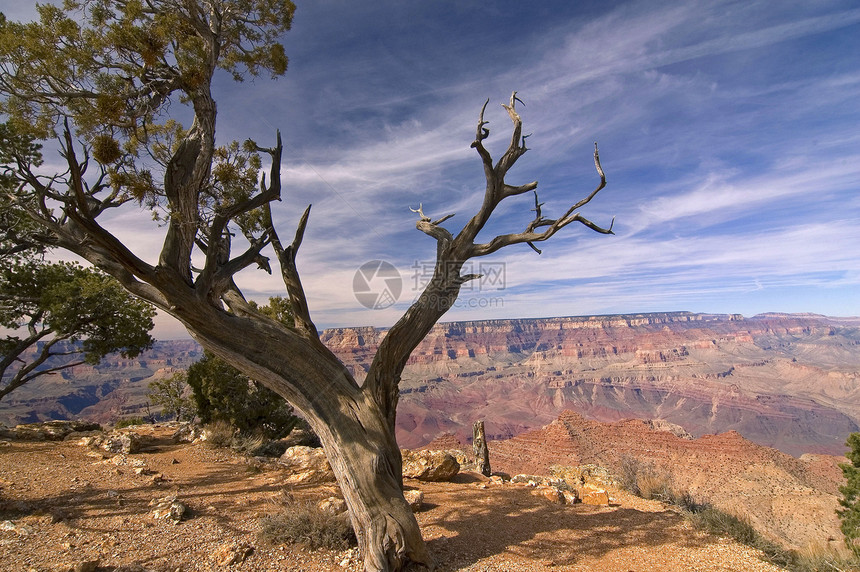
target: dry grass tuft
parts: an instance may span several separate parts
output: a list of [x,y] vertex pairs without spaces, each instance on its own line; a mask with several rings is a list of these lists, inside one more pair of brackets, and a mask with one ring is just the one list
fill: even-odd
[[263,517],[260,521],[259,539],[266,544],[275,545],[288,543],[305,545],[311,549],[325,548],[333,550],[343,550],[358,543],[346,512],[335,515],[320,509],[313,501],[295,499],[290,493],[282,493],[277,503],[277,513]]

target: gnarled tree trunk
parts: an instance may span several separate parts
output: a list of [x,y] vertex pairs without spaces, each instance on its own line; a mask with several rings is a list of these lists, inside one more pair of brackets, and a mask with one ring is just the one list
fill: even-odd
[[[481,156],[487,181],[483,204],[456,236],[441,225],[451,214],[432,221],[419,205],[417,228],[438,241],[435,271],[424,292],[385,336],[361,386],[319,338],[298,273],[296,258],[311,209],[305,210],[291,244],[282,244],[272,220],[269,204],[280,199],[281,136],[273,149],[257,149],[272,155],[270,183],[245,201],[225,204],[207,212],[197,199],[208,182],[214,137],[214,106],[195,105],[196,112],[213,116],[194,123],[183,144],[178,145],[165,180],[167,201],[176,218],[169,223],[158,265],[153,266],[139,258],[95,220],[101,213],[120,204],[114,194],[101,201],[98,194],[111,192],[108,184],[89,186],[81,179],[88,160],[78,164],[68,130],[64,150],[69,166],[69,193],[59,198],[65,215],[57,218],[45,204],[29,213],[54,234],[55,243],[76,253],[115,276],[129,290],[179,319],[202,346],[286,398],[309,422],[320,438],[343,493],[364,559],[366,572],[399,572],[412,562],[433,567],[417,523],[402,493],[401,456],[394,436],[400,377],[409,356],[441,316],[454,305],[463,284],[481,276],[460,274],[464,263],[471,258],[490,254],[506,246],[525,243],[540,253],[533,243],[546,240],[562,228],[576,221],[600,233],[612,234],[582,217],[576,210],[589,202],[606,183],[595,146],[594,161],[601,181],[597,188],[556,220],[544,217],[535,192],[535,217],[523,232],[498,236],[484,244],[475,241],[501,200],[534,191],[536,182],[514,187],[505,182],[506,173],[526,150],[515,93],[504,107],[514,125],[510,146],[495,165],[482,143],[489,133],[482,108],[473,146]],[[235,274],[254,263],[268,269],[268,260],[260,252],[268,245],[274,249],[295,316],[291,329],[259,313],[246,301],[233,280]],[[231,259],[229,223],[241,226],[242,216],[262,209],[262,231],[254,238],[253,231],[243,228],[251,246]],[[192,247],[198,247],[205,259],[202,270],[191,266]],[[31,173],[25,178],[38,192],[55,194]]]

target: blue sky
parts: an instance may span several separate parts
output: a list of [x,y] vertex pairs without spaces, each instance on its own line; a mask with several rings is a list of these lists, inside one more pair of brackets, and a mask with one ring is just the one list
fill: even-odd
[[[605,236],[571,225],[542,245],[542,256],[523,245],[507,248],[482,261],[504,269],[504,279],[473,287],[443,319],[452,320],[684,310],[721,313],[810,312],[841,316],[860,315],[860,7],[853,1],[568,2],[380,1],[365,4],[323,0],[298,4],[293,29],[283,38],[290,60],[288,74],[274,82],[262,77],[239,85],[222,76],[217,83],[220,141],[251,138],[268,146],[279,128],[284,135],[283,202],[275,209],[283,237],[290,236],[304,206],[314,204],[299,263],[317,326],[392,325],[416,295],[421,266],[434,257],[435,241],[414,228],[418,203],[430,217],[456,213],[445,225],[456,233],[480,204],[484,183],[481,163],[471,144],[480,107],[488,97],[489,149],[497,158],[510,140],[510,122],[501,106],[515,89],[526,105],[520,109],[530,150],[507,176],[510,184],[536,181],[545,216],[559,215],[597,184],[591,153],[596,140],[609,185],[581,213],[604,226],[615,216],[615,236]],[[400,271],[404,287],[396,305],[378,311],[362,307],[351,291],[357,267],[367,260],[387,260]],[[115,220],[116,231],[154,261],[158,235],[145,214],[128,211]],[[505,202],[482,237],[523,230],[531,219],[532,198],[528,195]],[[238,280],[247,295],[262,301],[284,290],[277,278],[247,270]],[[162,319],[157,333],[161,338],[182,335],[174,324]],[[27,17],[5,0],[0,5],[10,18]]]

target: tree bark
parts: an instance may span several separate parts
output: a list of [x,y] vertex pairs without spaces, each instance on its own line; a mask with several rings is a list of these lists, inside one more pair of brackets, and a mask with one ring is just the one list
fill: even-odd
[[[320,438],[330,464],[343,493],[367,572],[397,572],[414,563],[432,569],[434,565],[425,545],[416,519],[402,492],[402,459],[388,415],[375,399],[372,392],[358,386],[347,370],[324,345],[316,344],[273,322],[267,323],[200,306],[181,317],[195,338],[205,348],[233,364],[244,373],[284,396],[300,411]],[[226,331],[232,332],[229,337],[222,335]]]
[[[500,201],[535,190],[536,182],[513,187],[505,182],[506,173],[526,150],[515,92],[505,107],[514,125],[510,146],[495,165],[483,142],[489,134],[482,109],[473,145],[483,162],[487,183],[483,204],[456,236],[440,225],[452,217],[451,213],[433,221],[419,205],[417,228],[437,241],[435,273],[422,294],[385,336],[361,386],[321,340],[313,323],[296,264],[296,254],[303,237],[309,211],[305,211],[291,245],[282,244],[272,222],[268,204],[280,198],[280,137],[275,148],[266,150],[273,158],[270,186],[262,182],[260,193],[238,204],[219,204],[207,211],[198,200],[210,174],[213,152],[215,107],[210,97],[194,98],[195,122],[166,168],[165,191],[171,216],[157,266],[144,262],[95,220],[100,212],[123,203],[100,202],[95,195],[108,191],[107,183],[90,187],[82,178],[88,159],[78,164],[68,127],[64,155],[69,164],[69,191],[55,199],[63,204],[63,217],[57,218],[44,202],[30,215],[57,236],[54,243],[79,255],[116,277],[128,290],[179,319],[203,347],[281,395],[306,418],[318,435],[345,497],[367,572],[400,572],[414,563],[433,569],[416,520],[402,493],[402,460],[394,435],[400,376],[412,351],[457,299],[462,285],[481,276],[461,273],[465,262],[515,244],[527,244],[539,252],[533,243],[544,241],[574,221],[600,233],[612,234],[612,227],[602,229],[575,211],[589,202],[606,184],[595,147],[594,162],[601,180],[597,188],[557,219],[545,218],[535,193],[535,219],[520,233],[501,235],[483,244],[474,242]],[[274,248],[297,321],[292,329],[253,310],[232,280],[235,274],[255,262],[267,262],[260,252],[268,243]],[[251,243],[243,253],[231,258],[227,229],[239,216],[264,207],[264,230],[248,239]],[[482,422],[475,436],[483,474],[491,473]],[[193,269],[191,255],[196,244],[207,258],[202,272]],[[29,171],[24,179],[43,195],[49,190]],[[200,236],[209,242],[200,246]]]
[[490,466],[489,455],[485,434],[484,421],[480,420],[474,423],[473,428],[473,451],[475,455],[478,469],[483,475],[488,477],[492,474]]

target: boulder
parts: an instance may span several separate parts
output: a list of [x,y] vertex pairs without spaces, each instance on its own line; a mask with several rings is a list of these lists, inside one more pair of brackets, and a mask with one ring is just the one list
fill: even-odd
[[556,488],[548,486],[537,486],[532,492],[533,495],[542,497],[554,504],[565,504],[565,498],[561,491]]
[[200,427],[189,423],[182,423],[171,436],[172,440],[177,443],[189,443],[193,442],[200,437],[202,431]]
[[138,453],[142,449],[144,442],[140,435],[134,432],[113,432],[96,441],[102,449],[110,453],[119,454],[119,453],[128,454]]
[[320,441],[318,436],[314,433],[312,431],[300,428],[293,429],[286,437],[280,440],[287,448],[297,446],[306,446],[316,448],[320,447]]
[[293,484],[305,484],[325,482],[330,482],[336,480],[323,450],[319,448],[313,448],[305,446],[295,446],[287,449],[277,462],[291,472],[286,482]]
[[101,431],[101,426],[97,423],[82,421],[55,420],[44,422],[18,425],[14,428],[0,428],[0,437],[16,440],[45,441],[60,441],[73,434],[80,434]]
[[608,492],[604,489],[584,489],[579,492],[583,504],[602,506],[608,506],[610,502]]
[[401,450],[403,460],[402,473],[404,477],[413,478],[418,480],[435,482],[450,481],[459,471],[460,465],[452,455],[444,451],[437,451],[421,450],[417,451]]
[[214,556],[219,566],[226,567],[236,564],[242,563],[246,559],[254,552],[254,547],[248,544],[238,544],[228,543],[221,546],[215,551]]

